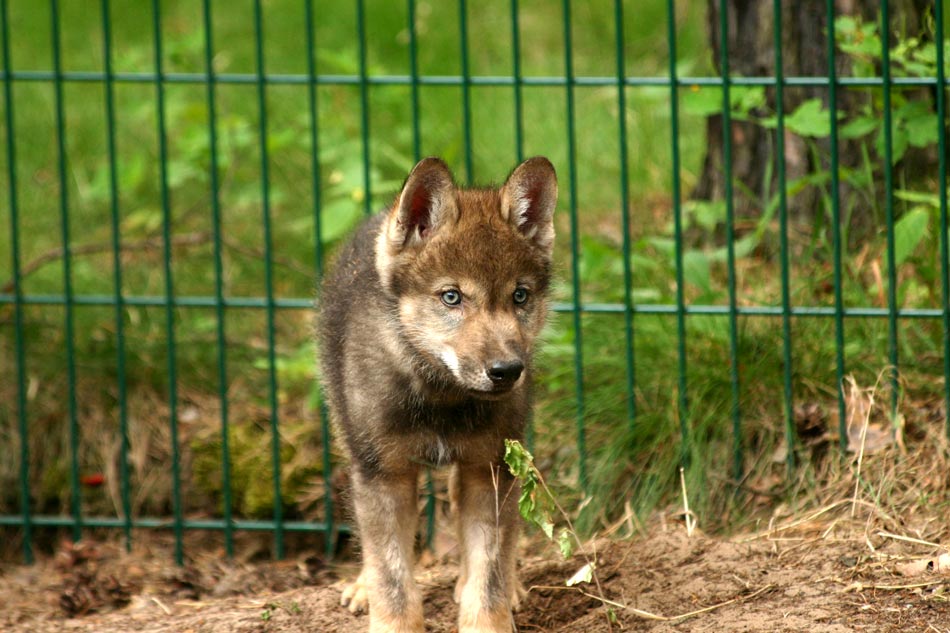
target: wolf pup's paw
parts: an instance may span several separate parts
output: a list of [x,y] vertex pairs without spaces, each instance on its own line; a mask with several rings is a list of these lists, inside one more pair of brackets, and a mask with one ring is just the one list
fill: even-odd
[[462,595],[463,588],[467,580],[467,576],[464,570],[462,570],[456,583],[453,594],[454,601],[456,604],[460,604]]
[[516,612],[520,610],[521,604],[527,594],[527,591],[519,580],[516,579],[512,584],[510,594],[510,603],[512,611]]
[[[512,584],[509,596],[511,609],[514,613],[520,611],[522,601],[527,596],[527,592],[520,580],[515,579]],[[461,602],[462,591],[465,581],[465,577],[460,577],[457,582],[454,589],[454,600],[457,605]]]
[[362,572],[358,578],[343,589],[340,602],[341,606],[346,607],[352,614],[368,613],[368,596]]

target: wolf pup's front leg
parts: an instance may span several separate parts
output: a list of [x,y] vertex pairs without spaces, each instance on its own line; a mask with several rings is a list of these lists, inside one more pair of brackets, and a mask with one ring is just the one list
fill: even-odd
[[[363,568],[355,586],[344,595],[344,599],[362,601],[371,596],[371,607],[369,611],[371,633],[421,633],[424,629],[421,594],[413,579],[413,549],[417,518],[417,468],[407,468],[404,472],[371,475],[355,472],[353,476],[353,498],[362,544]],[[365,608],[366,604],[353,604],[354,607]]]
[[504,464],[459,463],[450,480],[450,496],[456,519],[460,548],[461,568],[455,596],[460,605],[459,633],[508,633],[513,629],[511,611],[517,608],[524,591],[515,574],[515,560],[519,523],[517,504],[519,487]]

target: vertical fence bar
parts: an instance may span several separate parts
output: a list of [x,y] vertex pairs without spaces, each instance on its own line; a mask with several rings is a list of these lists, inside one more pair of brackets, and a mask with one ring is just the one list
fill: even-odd
[[356,0],[359,68],[359,76],[361,131],[364,186],[364,214],[369,216],[372,212],[370,157],[370,131],[367,56],[365,17],[365,0]]
[[623,269],[624,289],[624,319],[627,413],[629,425],[632,429],[636,419],[634,327],[633,316],[632,288],[633,284],[630,256],[631,246],[628,170],[629,166],[626,115],[626,74],[623,0],[614,0],[615,17],[615,48],[616,58],[618,117],[620,149],[619,153],[621,177],[620,183]]
[[307,64],[308,80],[308,114],[310,129],[311,191],[312,189],[315,241],[315,257],[314,264],[315,274],[318,281],[322,279],[324,271],[324,261],[325,255],[322,242],[322,173],[319,157],[320,149],[317,86],[317,74],[316,59],[317,49],[314,23],[313,0],[305,0],[304,4],[306,27]]
[[54,78],[54,101],[58,172],[60,223],[63,258],[64,309],[65,315],[64,330],[67,373],[67,404],[70,444],[70,486],[72,521],[71,531],[74,542],[80,540],[82,535],[82,515],[79,474],[79,433],[77,417],[75,353],[74,300],[73,296],[68,181],[66,143],[66,130],[63,91],[59,20],[59,0],[50,0],[51,41]]
[[30,488],[30,456],[26,396],[25,345],[23,327],[23,297],[20,261],[19,239],[18,196],[16,173],[16,156],[14,118],[13,87],[11,76],[12,66],[9,39],[10,32],[7,0],[0,0],[0,35],[3,47],[4,93],[8,187],[8,196],[10,208],[11,251],[10,255],[13,275],[14,313],[14,341],[16,364],[18,433],[20,443],[19,486],[20,512],[22,519],[24,560],[31,564],[34,559],[32,546],[33,528]]
[[837,92],[838,84],[836,64],[835,19],[834,0],[827,0],[826,5],[828,73],[829,83],[830,150],[831,184],[831,208],[833,267],[835,359],[838,403],[838,420],[839,443],[842,454],[846,452],[848,444],[846,410],[844,395],[844,343],[842,261],[842,245],[840,203],[838,134],[837,129]]
[[569,205],[570,210],[572,293],[572,313],[575,338],[574,342],[575,350],[576,420],[579,457],[579,476],[582,489],[585,493],[589,492],[589,483],[587,465],[584,389],[583,378],[583,346],[582,331],[579,260],[580,256],[578,211],[577,206],[576,143],[573,56],[572,37],[571,0],[562,0],[563,20],[563,33],[565,45],[565,66],[568,145],[568,168],[570,195]]
[[156,112],[158,123],[158,150],[162,213],[162,254],[164,262],[165,284],[165,333],[168,343],[168,420],[171,437],[172,461],[172,499],[173,529],[175,537],[175,562],[180,565],[184,563],[183,530],[181,499],[181,456],[178,449],[178,397],[177,354],[175,342],[175,310],[174,305],[175,287],[172,275],[171,197],[168,187],[168,144],[165,121],[165,91],[162,52],[162,23],[161,0],[152,0],[152,31],[154,39]]
[[269,153],[267,144],[268,120],[267,98],[265,79],[263,16],[262,0],[254,0],[256,74],[259,117],[259,140],[264,250],[267,337],[268,343],[268,363],[269,399],[271,423],[271,446],[273,475],[275,538],[276,558],[283,558],[285,552],[281,482],[281,468],[276,358],[275,313],[273,279],[269,168]]
[[521,163],[524,158],[524,150],[523,146],[524,134],[522,91],[523,87],[522,83],[521,54],[519,7],[519,0],[511,0],[510,8],[511,16],[512,60],[513,87],[514,97],[515,135],[515,146],[517,162]]
[[782,11],[781,0],[773,0],[773,39],[775,72],[776,150],[780,222],[780,249],[783,355],[783,382],[786,454],[786,467],[790,477],[795,466],[795,444],[796,440],[793,415],[791,322],[789,254],[788,233],[788,213],[786,189],[786,168],[784,136],[785,132],[784,91],[784,71],[782,51]]
[[945,435],[950,439],[950,245],[948,245],[948,228],[946,141],[946,85],[944,41],[944,24],[943,1],[937,1],[935,5],[936,39],[937,89],[936,93],[938,126],[939,210],[942,302],[944,379]]
[[[324,254],[322,240],[322,178],[319,157],[320,144],[317,90],[316,78],[317,74],[316,59],[317,48],[314,21],[313,0],[305,0],[304,5],[306,33],[308,85],[308,113],[310,128],[310,152],[315,244],[315,275],[318,287],[324,272]],[[321,399],[319,411],[321,429],[324,488],[325,522],[325,555],[329,558],[333,557],[336,548],[333,489],[332,484],[332,464],[330,428],[328,412]]]
[[225,547],[226,556],[232,559],[234,552],[233,500],[232,500],[227,361],[227,344],[225,323],[221,210],[219,189],[216,84],[216,78],[213,64],[214,48],[212,9],[210,0],[203,0],[204,56],[206,79],[206,99],[208,115],[209,155],[209,189],[213,229],[216,338],[218,375],[218,396],[220,408],[222,472],[222,489]]
[[408,16],[409,50],[410,74],[410,101],[412,125],[413,156],[417,163],[421,158],[421,137],[419,103],[419,84],[418,61],[415,0],[408,0],[407,12]]
[[891,95],[889,10],[889,0],[883,0],[881,4],[881,42],[882,64],[885,167],[884,171],[885,193],[885,213],[887,238],[888,290],[887,294],[888,310],[888,347],[890,367],[891,399],[891,410],[892,418],[896,416],[899,397],[898,337],[897,324],[897,281],[895,247],[892,159],[893,153]]
[[[524,159],[524,135],[523,88],[521,62],[521,49],[519,0],[511,0],[510,9],[512,47],[512,66],[514,110],[514,131],[516,160],[519,165]],[[529,419],[525,432],[525,438],[529,452],[533,452],[535,445],[535,430],[533,420]]]
[[167,367],[169,384],[169,419],[172,456],[172,500],[173,512],[174,556],[177,564],[183,564],[183,524],[180,479],[180,460],[178,430],[177,395],[177,373],[174,302],[174,284],[172,268],[171,205],[168,181],[168,161],[164,93],[161,5],[160,0],[152,0],[154,56],[158,146],[159,150],[160,189],[162,212],[163,264],[165,287],[165,314],[168,355]]
[[[407,7],[407,13],[409,40],[410,84],[410,103],[412,123],[413,155],[417,163],[421,158],[421,137],[419,103],[419,84],[415,0],[408,0]],[[425,478],[426,496],[425,512],[426,520],[426,547],[431,549],[435,535],[436,501],[434,483],[431,468],[426,468]]]
[[326,558],[333,558],[336,552],[337,538],[336,540],[335,507],[333,496],[332,477],[333,473],[331,443],[331,435],[328,411],[325,405],[321,403],[319,414],[320,418],[322,439],[322,456],[323,464],[322,471],[324,482],[325,528],[325,546],[324,550]]
[[465,150],[466,181],[470,186],[474,181],[474,176],[472,156],[471,111],[471,80],[469,64],[469,54],[467,20],[467,5],[466,0],[459,0],[460,57],[462,82],[463,132],[463,139]]
[[123,516],[123,531],[126,550],[131,551],[132,529],[129,459],[129,444],[126,377],[125,372],[125,338],[124,323],[125,312],[122,275],[121,240],[116,142],[116,124],[115,115],[110,0],[102,0],[101,5],[103,42],[105,109],[109,173],[110,214],[114,296],[114,311],[116,354],[117,398],[120,440],[119,466],[120,470],[120,500]]
[[688,409],[686,338],[685,317],[686,313],[684,276],[682,210],[680,174],[681,164],[679,136],[679,89],[677,61],[675,10],[674,0],[667,0],[667,30],[669,65],[671,145],[672,149],[672,175],[671,186],[673,207],[676,296],[677,364],[678,385],[677,406],[676,410],[679,421],[681,437],[681,464],[686,465],[690,452]]
[[725,185],[727,268],[728,299],[730,379],[732,398],[733,462],[733,474],[736,481],[742,479],[743,459],[743,451],[741,441],[741,418],[739,398],[740,394],[739,388],[738,327],[735,258],[734,201],[732,167],[732,145],[730,79],[727,2],[720,0],[720,70],[722,78],[723,124],[723,153]]
[[324,553],[329,560],[335,556],[337,543],[335,517],[335,506],[333,496],[332,477],[333,473],[329,416],[325,405],[321,403],[319,414],[320,418],[322,438],[322,456],[323,464],[322,471],[324,479],[324,494],[325,516],[324,525],[325,542]]

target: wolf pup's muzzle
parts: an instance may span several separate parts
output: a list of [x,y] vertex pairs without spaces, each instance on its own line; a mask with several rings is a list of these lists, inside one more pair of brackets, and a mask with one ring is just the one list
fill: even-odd
[[492,391],[497,393],[510,390],[517,382],[521,376],[524,370],[524,364],[520,359],[514,358],[515,359],[496,360],[491,363],[486,372],[492,384]]

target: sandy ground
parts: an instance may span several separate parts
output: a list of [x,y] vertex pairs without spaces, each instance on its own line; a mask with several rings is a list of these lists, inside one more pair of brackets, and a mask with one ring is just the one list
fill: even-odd
[[[564,562],[552,547],[543,550],[551,555],[525,557],[520,574],[531,590],[522,611],[515,618],[518,631],[597,633],[612,631],[690,632],[819,631],[833,633],[849,631],[950,631],[950,570],[939,568],[909,575],[896,571],[909,560],[927,558],[905,542],[877,538],[877,543],[849,536],[797,536],[790,532],[725,540],[687,531],[678,523],[630,539],[598,542],[597,554],[600,591],[592,584],[570,589],[564,583],[586,562],[579,556]],[[0,565],[0,629],[7,631],[143,631],[164,632],[325,631],[355,633],[367,629],[366,616],[355,616],[338,606],[342,579],[353,573],[353,568],[327,568],[313,557],[257,564],[226,562],[218,555],[205,556],[182,569],[167,565],[168,558],[136,552],[128,554],[109,544],[64,546],[56,556],[29,567],[10,564]],[[424,590],[428,632],[454,632],[457,609],[451,597],[456,565],[448,560],[419,567],[417,577]]]

